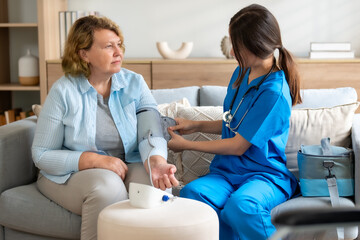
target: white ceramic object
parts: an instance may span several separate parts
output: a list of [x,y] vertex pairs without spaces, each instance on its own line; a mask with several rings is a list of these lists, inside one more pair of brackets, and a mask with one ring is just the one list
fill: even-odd
[[183,59],[187,58],[190,54],[192,50],[193,46],[193,42],[183,42],[181,46],[178,50],[173,50],[169,47],[167,42],[156,42],[157,48],[162,57],[166,59]]
[[224,36],[221,41],[221,48],[222,52],[228,60],[229,59],[230,59],[235,57],[230,54],[232,48],[232,44],[229,37],[228,36]]
[[19,58],[18,65],[18,71],[19,81],[21,85],[35,85],[39,84],[39,61],[37,57],[31,54],[30,50],[28,49],[26,55]]

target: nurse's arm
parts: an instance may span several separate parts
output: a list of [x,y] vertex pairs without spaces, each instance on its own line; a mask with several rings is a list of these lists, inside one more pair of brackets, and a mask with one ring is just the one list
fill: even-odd
[[196,132],[208,133],[215,134],[221,134],[222,130],[222,120],[208,121],[196,121],[180,118],[175,118],[177,124],[174,126],[169,127],[169,130],[176,131],[178,131],[181,135],[185,135],[190,134]]
[[171,131],[169,132],[172,138],[168,143],[168,147],[172,150],[176,152],[187,150],[191,150],[210,153],[214,154],[225,155],[235,155],[239,156],[243,154],[252,144],[249,142],[239,134],[237,134],[232,138],[216,140],[208,141],[193,141],[187,140]]

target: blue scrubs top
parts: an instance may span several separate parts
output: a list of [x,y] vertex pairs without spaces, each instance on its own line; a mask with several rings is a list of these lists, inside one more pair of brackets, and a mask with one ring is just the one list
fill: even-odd
[[[297,181],[293,174],[287,169],[286,164],[285,148],[288,137],[292,102],[289,87],[282,70],[271,73],[261,85],[258,90],[254,88],[247,94],[235,115],[231,123],[231,127],[235,128],[248,109],[248,111],[238,129],[233,129],[253,145],[241,156],[229,155],[216,155],[213,160],[210,166],[210,171],[219,173],[225,176],[233,184],[240,184],[250,177],[257,175],[263,176],[283,190],[287,197],[291,197],[297,188]],[[261,76],[255,79],[248,85],[248,77],[249,71],[247,71],[233,105],[231,113],[234,113],[245,93],[249,88],[258,84],[264,76]],[[232,100],[236,92],[236,88],[233,88],[233,84],[239,76],[239,66],[233,74],[227,90],[227,94],[224,101],[224,111],[228,111]],[[226,127],[223,120],[222,133],[222,139],[235,137],[235,134]]]

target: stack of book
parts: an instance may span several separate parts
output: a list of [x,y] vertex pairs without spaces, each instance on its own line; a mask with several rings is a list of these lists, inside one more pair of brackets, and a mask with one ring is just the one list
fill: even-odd
[[0,113],[0,126],[11,123],[12,122],[26,118],[35,114],[31,111],[22,111],[22,109],[18,108],[14,109],[10,109]]
[[321,43],[317,42],[314,42],[310,43],[310,58],[313,59],[346,59],[353,58],[355,57],[355,53],[351,49],[351,43],[347,42],[323,42]]
[[85,16],[93,15],[98,16],[100,15],[98,11],[60,11],[59,14],[59,19],[60,39],[60,55],[62,58],[66,40],[68,36],[68,34],[74,22],[78,19]]

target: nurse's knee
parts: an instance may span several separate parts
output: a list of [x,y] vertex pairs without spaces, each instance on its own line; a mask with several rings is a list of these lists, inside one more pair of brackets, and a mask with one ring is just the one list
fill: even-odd
[[[242,197],[236,197],[238,198],[231,197],[229,198],[221,213],[222,219],[230,225],[233,223],[238,223],[238,221],[240,221],[244,223],[251,219],[251,216],[259,214],[260,209],[262,208],[256,199],[251,198],[251,197],[244,196]],[[247,224],[241,224],[245,226]]]
[[199,192],[198,189],[197,184],[194,184],[194,182],[191,182],[187,184],[180,190],[180,197],[188,198],[193,199],[198,199]]

